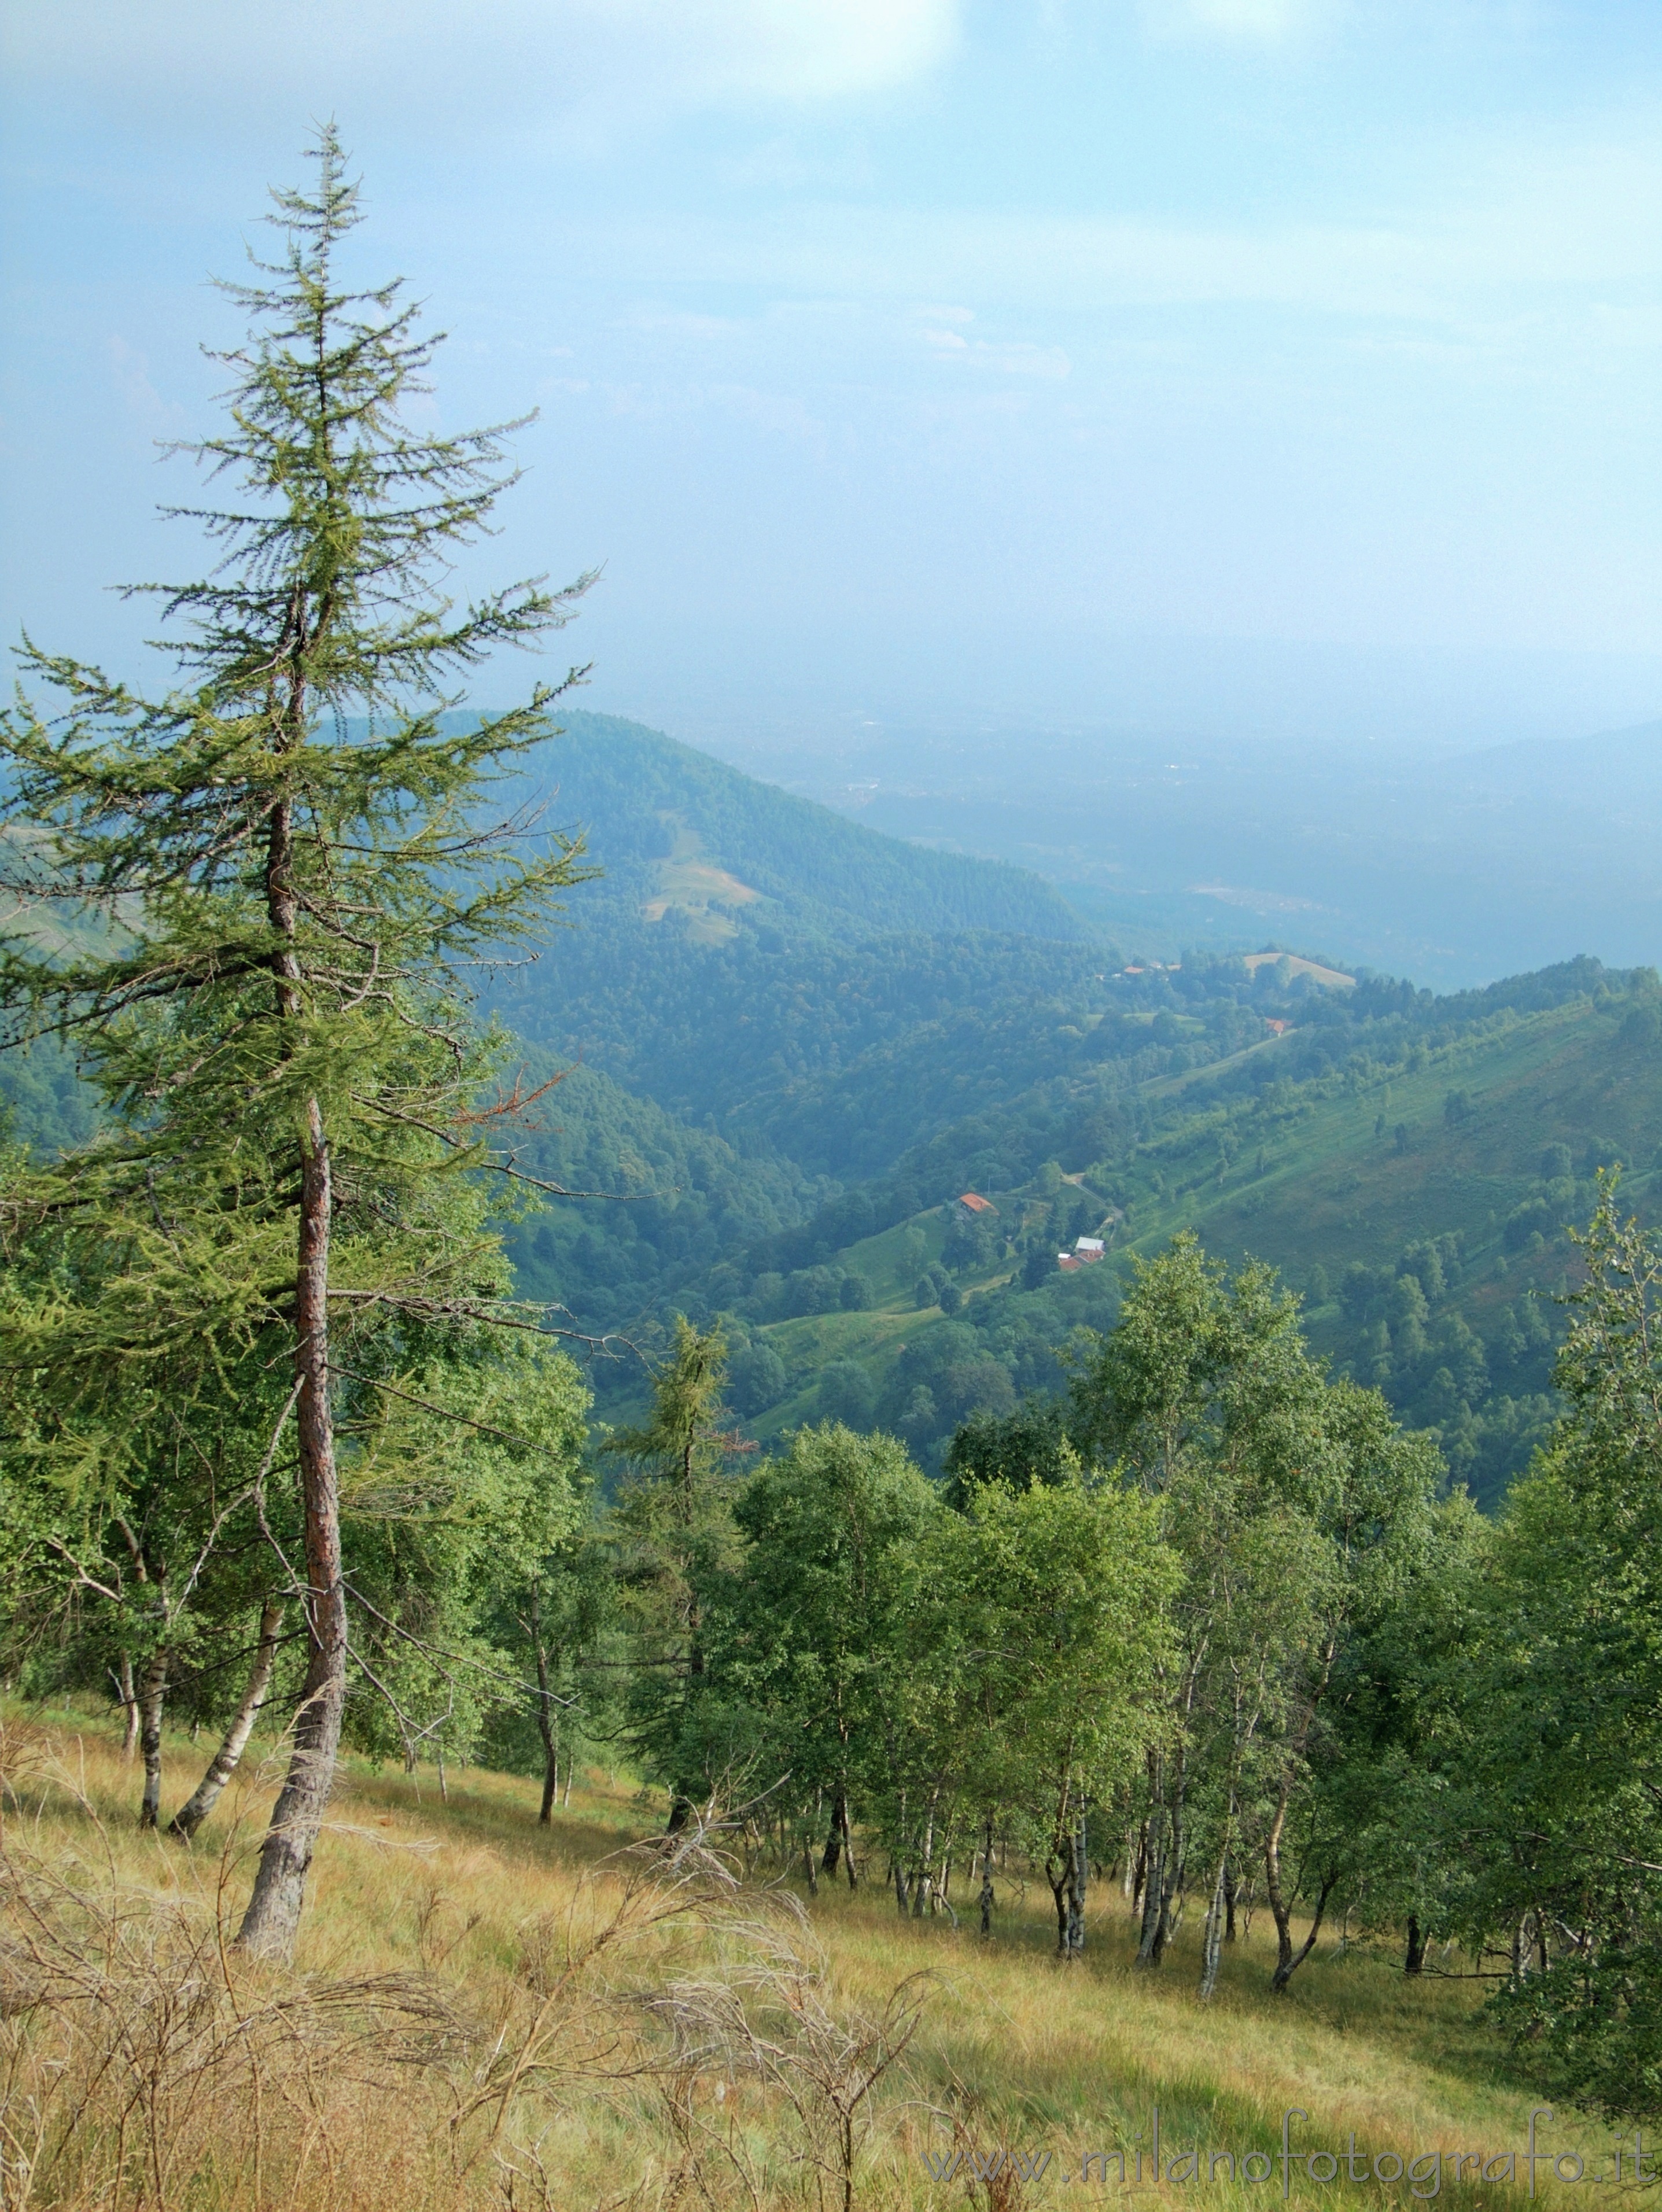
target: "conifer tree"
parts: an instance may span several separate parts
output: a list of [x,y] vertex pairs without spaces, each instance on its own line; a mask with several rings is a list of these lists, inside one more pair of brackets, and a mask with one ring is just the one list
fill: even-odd
[[637,1471],[619,1500],[615,1521],[624,1545],[624,1580],[636,1638],[636,1671],[631,1686],[631,1732],[636,1746],[671,1791],[670,1832],[679,1832],[691,1817],[697,1783],[715,1778],[699,1771],[705,1748],[697,1741],[700,1704],[707,1687],[706,1590],[737,1549],[728,1458],[751,1449],[721,1425],[727,1343],[719,1328],[703,1332],[678,1315],[673,1349],[654,1378],[649,1417],[643,1425],[614,1433],[605,1448],[632,1460]]
[[[458,607],[442,588],[449,556],[485,529],[496,500],[515,479],[502,444],[517,423],[450,437],[417,433],[407,414],[435,349],[399,282],[355,291],[339,265],[361,212],[332,126],[318,137],[310,188],[274,193],[282,254],[227,291],[250,319],[247,343],[216,357],[230,375],[224,430],[184,450],[230,490],[227,504],[167,510],[198,522],[220,555],[205,580],[153,586],[178,635],[175,687],[151,700],[84,664],[24,646],[24,682],[58,696],[52,712],[26,695],[4,719],[3,878],[25,919],[0,945],[0,996],[14,1040],[49,1029],[72,1038],[113,1115],[106,1136],[13,1192],[10,1233],[94,1240],[122,1255],[95,1301],[59,1296],[34,1308],[11,1366],[74,1367],[86,1414],[105,1375],[155,1366],[183,1343],[226,1347],[225,1367],[288,1368],[274,1428],[292,1417],[304,1533],[299,1587],[309,1656],[292,1753],[239,1940],[261,1954],[289,1953],[335,1762],[346,1680],[347,1607],[341,1564],[337,1410],[378,1330],[412,1344],[502,1313],[507,1274],[478,1188],[489,1134],[470,1111],[497,1048],[471,1021],[466,971],[533,937],[557,891],[586,875],[580,848],[520,817],[481,827],[484,787],[551,731],[550,684],[511,713],[462,719],[450,686],[503,646],[532,647],[569,620],[587,576],[561,591],[534,579]],[[76,918],[69,933],[40,927],[41,908]]]

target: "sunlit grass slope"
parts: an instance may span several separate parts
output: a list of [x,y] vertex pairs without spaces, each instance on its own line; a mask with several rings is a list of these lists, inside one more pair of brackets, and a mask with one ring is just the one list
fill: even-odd
[[[1522,2149],[1532,2099],[1479,2012],[1483,1983],[1450,1972],[1408,1982],[1393,1947],[1325,1941],[1284,1998],[1270,1997],[1263,1923],[1229,1955],[1216,2002],[1197,2003],[1192,1925],[1158,1975],[1138,1974],[1119,1886],[1096,1884],[1084,1964],[1053,1963],[1049,1893],[1013,1869],[1001,1876],[995,1938],[983,1943],[960,1883],[961,1926],[899,1919],[874,1850],[856,1894],[754,1862],[719,1918],[654,1922],[619,1850],[661,1827],[662,1809],[626,1779],[591,1770],[545,1831],[529,1782],[472,1771],[448,1782],[351,1768],[320,1852],[295,1976],[237,1962],[215,1931],[234,1928],[268,1796],[254,1785],[192,1852],[133,1826],[134,1778],[101,1726],[13,1711],[8,1717],[7,2204],[274,2206],[813,2204],[827,2173],[805,2154],[813,2130],[777,2084],[760,2086],[713,2045],[654,2040],[673,1993],[738,1990],[750,2006],[788,1952],[798,1989],[839,2019],[877,2019],[910,1977],[923,2008],[910,2047],[881,2081],[852,2202],[870,2208],[1066,2203],[1148,2192],[1156,2106],[1167,2193],[1263,2203],[1281,2197],[1283,2114],[1296,2148],[1356,2151],[1388,2179],[1324,2182],[1292,2167],[1289,2201],[1412,2203],[1393,2160]],[[160,2014],[182,2051],[204,1986],[227,1979],[226,2050],[266,2033],[265,2069],[244,2094],[205,2097],[171,2077],[158,2130],[172,2162],[155,2194],[133,2136],[126,2192],[108,2188],[108,2146],[149,2106],[119,2053],[95,2085],[51,2072],[61,2022],[29,1982],[43,1911],[60,1909],[102,1946],[75,2003],[108,2006],[125,1972],[146,1993],[128,2042],[149,2051]],[[1542,2124],[1542,2142],[1610,2173],[1610,2139],[1574,2114]],[[1440,2194],[1465,2206],[1521,2204],[1525,2191],[1471,2171]],[[1266,2180],[1204,2179],[1212,2152],[1276,2160]],[[1001,2149],[1048,2167],[1026,2183],[1011,2164],[984,2187],[962,2160],[971,2149],[985,2165]],[[196,1754],[171,1743],[169,1804],[187,1788]],[[1087,2157],[1128,2153],[1126,2189],[1112,2159],[1081,2182]],[[341,2025],[370,2009],[384,2046]],[[188,1937],[194,1966],[169,1978],[167,1961]],[[1537,2193],[1574,2201],[1542,2166]],[[961,2162],[946,2182],[930,2172],[957,2149]],[[1203,2154],[1198,2182],[1182,2164],[1191,2147]],[[15,2185],[33,2157],[31,2194]]]

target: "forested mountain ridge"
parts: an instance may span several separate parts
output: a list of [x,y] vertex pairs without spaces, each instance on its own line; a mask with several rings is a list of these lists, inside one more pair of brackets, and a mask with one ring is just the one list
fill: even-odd
[[[1403,1418],[1437,1430],[1454,1466],[1485,1498],[1497,1496],[1543,1431],[1569,1222],[1591,1211],[1590,1167],[1618,1158],[1644,1211],[1662,1128],[1656,979],[1583,961],[1446,997],[1365,974],[1352,985],[1295,958],[1190,957],[1165,969],[1068,938],[1044,886],[1011,869],[917,852],[758,783],[639,726],[577,715],[540,764],[562,769],[545,818],[586,827],[603,878],[573,890],[564,927],[492,985],[490,1010],[517,1033],[527,1082],[568,1072],[515,1143],[527,1171],[591,1198],[557,1200],[509,1237],[521,1290],[562,1310],[582,1334],[619,1334],[652,1355],[674,1310],[728,1318],[738,1410],[765,1437],[819,1413],[895,1428],[932,1465],[962,1419],[1062,1388],[1060,1351],[1078,1323],[1112,1318],[1128,1250],[1151,1252],[1186,1226],[1223,1256],[1265,1258],[1304,1296],[1313,1344],[1342,1370],[1383,1385]],[[64,1057],[48,1046],[0,1068],[16,1133],[42,1151],[86,1133],[86,1107]],[[595,1370],[602,1402],[613,1413],[638,1400],[644,1370],[629,1358]],[[971,1187],[995,1198],[998,1231],[965,1241],[950,1202]],[[1056,1247],[1103,1227],[1110,1263],[1062,1279]]]
[[729,944],[699,943],[673,917],[658,925],[610,915],[556,941],[538,967],[511,976],[497,988],[496,1010],[520,1034],[567,1058],[581,1057],[682,1116],[741,1130],[790,1152],[815,1171],[852,1180],[886,1169],[930,1126],[1027,1090],[1039,1069],[1070,1066],[1108,1003],[1108,955],[1100,948],[989,933],[897,934],[839,945],[814,940],[771,947],[748,928]]
[[[1263,1042],[1224,1054],[1224,977],[1215,973],[1181,1032],[1137,1010],[1095,1023],[1145,1032],[1140,1051],[1039,1081],[1007,1103],[934,1129],[886,1176],[843,1192],[817,1213],[676,1285],[679,1302],[704,1319],[725,1312],[735,1348],[735,1403],[764,1438],[821,1414],[896,1428],[926,1462],[935,1462],[957,1425],[976,1413],[1007,1414],[1024,1393],[1055,1394],[1065,1379],[1058,1354],[1077,1326],[1112,1321],[1129,1253],[1154,1254],[1185,1227],[1222,1256],[1267,1260],[1304,1298],[1313,1344],[1341,1370],[1382,1386],[1404,1419],[1436,1430],[1455,1472],[1491,1502],[1521,1467],[1550,1418],[1549,1370],[1563,1316],[1555,1302],[1577,1267],[1568,1231],[1592,1211],[1598,1167],[1622,1164],[1624,1200],[1647,1218],[1662,1214],[1662,992],[1649,970],[1616,975],[1582,962],[1450,1000],[1367,981],[1346,996],[1251,985],[1288,1012],[1257,1017]],[[1107,1263],[1062,1275],[1056,1249],[1099,1229],[1111,1246]],[[970,1186],[992,1197],[997,1217],[970,1221],[952,1200]],[[1178,998],[1179,976],[1135,979],[1136,992]]]
[[763,782],[661,732],[620,718],[568,710],[561,714],[561,733],[527,762],[522,781],[553,826],[580,830],[606,872],[598,896],[654,921],[675,912],[710,942],[732,935],[740,917],[760,930],[847,939],[894,932],[1001,931],[1075,942],[1091,934],[1065,900],[1039,877],[1009,864],[935,851],[862,827],[830,808]]

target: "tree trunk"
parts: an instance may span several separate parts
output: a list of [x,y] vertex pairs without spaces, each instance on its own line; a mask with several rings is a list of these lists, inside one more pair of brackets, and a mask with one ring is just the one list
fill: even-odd
[[124,1764],[130,1764],[137,1753],[140,1729],[139,1705],[130,1656],[124,1652],[119,1658],[119,1686],[124,1712],[124,1733],[121,1755]]
[[1225,1899],[1227,1917],[1223,1941],[1233,1945],[1238,1939],[1237,1905],[1240,1887],[1239,1876],[1232,1858],[1227,1862]]
[[846,1818],[845,1799],[843,1791],[838,1790],[834,1796],[829,1831],[824,1850],[821,1869],[827,1876],[834,1877],[837,1873],[843,1846],[843,1827]]
[[1231,1893],[1229,1851],[1227,1839],[1220,1853],[1217,1872],[1203,1931],[1202,1961],[1199,1992],[1202,2002],[1209,2002],[1215,1992],[1219,1972],[1226,1911],[1231,1915],[1230,1933],[1233,1937],[1233,1898]]
[[277,1800],[237,1943],[258,1954],[286,1960],[292,1955],[303,1904],[305,1882],[332,1784],[340,1734],[346,1679],[347,1626],[341,1554],[338,1480],[329,1386],[327,1301],[332,1195],[330,1156],[317,1101],[308,1102],[307,1137],[303,1148],[295,1312],[295,1369],[300,1385],[296,1414],[307,1583],[305,1601],[308,1661],[287,1778]]
[[1081,1811],[1072,1838],[1069,1861],[1065,1930],[1067,1954],[1070,1959],[1082,1955],[1085,1947],[1085,1905],[1088,1879],[1087,1839],[1085,1814]]
[[161,1727],[168,1663],[165,1647],[155,1651],[146,1666],[138,1694],[140,1737],[144,1777],[139,1818],[140,1828],[154,1828],[158,1824],[161,1783]]
[[1158,1968],[1175,1929],[1172,1905],[1180,1896],[1186,1871],[1186,1761],[1180,1753],[1172,1802],[1167,1812],[1167,1834],[1158,1885],[1159,1911],[1149,1949],[1148,1965]]
[[921,1919],[931,1889],[934,1832],[934,1803],[932,1797],[927,1816],[920,1865],[913,1883],[912,1917]]
[[817,1898],[819,1892],[819,1875],[812,1837],[805,1832],[802,1844],[804,1869],[810,1898]]
[[1416,1916],[1410,1914],[1407,1926],[1407,1945],[1404,1972],[1406,1976],[1418,1976],[1422,1972],[1427,1940]]
[[1068,1887],[1070,1860],[1064,1860],[1053,1846],[1045,1868],[1047,1880],[1051,1889],[1057,1924],[1056,1956],[1065,1960],[1068,1955]]
[[255,1654],[243,1695],[219,1747],[192,1796],[172,1820],[167,1832],[185,1841],[192,1839],[207,1818],[239,1764],[269,1691],[283,1607],[279,1600],[268,1600],[263,1607]]
[[1154,1946],[1160,1917],[1163,1856],[1163,1808],[1157,1805],[1152,1811],[1148,1823],[1142,1876],[1143,1882],[1140,1939],[1135,1965],[1145,1969],[1154,1963]]
[[1283,1893],[1281,1881],[1280,1845],[1288,1808],[1288,1789],[1284,1784],[1273,1820],[1263,1842],[1267,1893],[1277,1931],[1278,1957],[1271,1989],[1283,1990],[1292,1971],[1291,1907]]
[[1337,1874],[1330,1871],[1324,1877],[1318,1893],[1309,1930],[1304,1943],[1284,1967],[1281,1958],[1278,1927],[1278,1961],[1275,1977],[1272,1977],[1272,1990],[1275,1994],[1283,1992],[1293,1973],[1312,1953],[1318,1941],[1328,1901],[1337,1880]]
[[845,1797],[838,1796],[838,1813],[843,1860],[848,1886],[852,1893],[857,1888],[857,1875],[848,1808]]
[[995,1899],[992,1873],[993,1821],[990,1814],[986,1820],[982,1855],[981,1883],[978,1900],[980,1911],[980,1932],[984,1936],[990,1936],[993,1914]]
[[899,1915],[904,1919],[909,1917],[909,1899],[908,1881],[902,1862],[897,1857],[892,1870]]
[[1285,1788],[1264,1843],[1266,1889],[1277,1932],[1277,1963],[1271,1979],[1272,1993],[1283,1993],[1298,1966],[1308,1957],[1318,1939],[1329,1896],[1336,1881],[1336,1874],[1330,1873],[1323,1879],[1310,1929],[1302,1948],[1295,1952],[1291,1935],[1292,1905],[1282,1888],[1280,1845],[1287,1814],[1288,1794]]
[[551,1825],[551,1812],[558,1788],[557,1741],[553,1726],[546,1651],[540,1636],[538,1583],[533,1580],[529,1595],[528,1627],[535,1656],[538,1686],[537,1723],[545,1753],[545,1777],[539,1820],[540,1825]]

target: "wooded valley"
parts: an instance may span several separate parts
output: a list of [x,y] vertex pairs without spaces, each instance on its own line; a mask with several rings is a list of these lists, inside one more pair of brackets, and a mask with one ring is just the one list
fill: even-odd
[[[435,579],[514,481],[502,434],[417,436],[399,414],[433,350],[399,290],[344,291],[336,258],[359,210],[329,131],[308,187],[278,196],[284,255],[255,271],[225,428],[197,455],[235,495],[206,516],[210,574],[161,592],[175,635],[174,682],[156,698],[31,646],[3,728],[0,1582],[7,1831],[0,2203],[325,2203],[309,2122],[349,2077],[379,2114],[399,2101],[397,2067],[339,2056],[386,2044],[435,2099],[419,2202],[568,2203],[537,2146],[595,2081],[662,2148],[614,2202],[855,2203],[866,2138],[928,2040],[917,1942],[1004,1947],[1014,1974],[1140,1975],[1238,2032],[1345,1957],[1417,1986],[1458,1978],[1476,2059],[1506,2090],[1641,2129],[1662,2113],[1662,980],[1586,958],[1450,996],[1276,945],[1154,964],[1022,871],[889,840],[634,725],[569,708],[581,669],[499,712],[460,706],[469,673],[502,644],[545,644],[576,617],[590,580],[521,582],[457,609]],[[335,1807],[429,1788],[545,1875],[569,1813],[608,1822],[606,1864],[467,1967],[488,2003],[443,1976],[493,1902],[442,1947],[438,1893],[417,1913],[419,1957],[331,1978],[311,1932],[340,1839]],[[847,2004],[811,1927],[880,1896],[908,1972]],[[281,2055],[280,2118],[198,2135],[191,2082],[259,2111],[261,2051]],[[930,2090],[961,2154],[989,2107],[938,2052]],[[368,2201],[348,2157],[326,2201]]]

